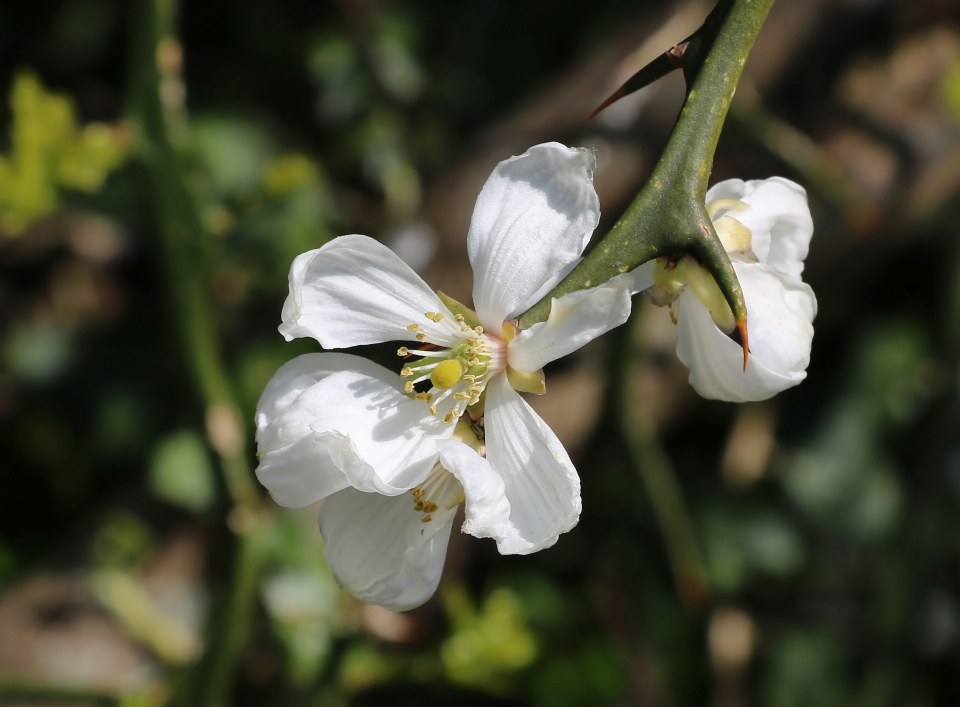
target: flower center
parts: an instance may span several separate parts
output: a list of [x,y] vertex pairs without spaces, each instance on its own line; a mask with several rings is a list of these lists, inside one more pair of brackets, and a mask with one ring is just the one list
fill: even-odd
[[[418,358],[405,364],[399,374],[406,379],[404,387],[406,393],[426,403],[431,414],[442,418],[445,423],[455,423],[469,406],[479,403],[486,386],[491,377],[504,370],[506,363],[506,344],[502,339],[484,333],[482,326],[469,326],[461,313],[452,317],[436,312],[427,312],[423,315],[434,325],[423,331],[418,323],[412,323],[406,327],[418,341],[427,345],[422,350],[412,350],[405,346],[398,348],[397,355],[405,359]],[[443,333],[442,341],[431,341],[430,332],[437,338],[437,328]]]
[[454,475],[449,472],[437,463],[424,483],[411,490],[414,500],[414,507],[416,511],[423,514],[420,522],[427,523],[433,520],[433,513],[441,509],[448,510],[453,509],[465,500],[463,488]]

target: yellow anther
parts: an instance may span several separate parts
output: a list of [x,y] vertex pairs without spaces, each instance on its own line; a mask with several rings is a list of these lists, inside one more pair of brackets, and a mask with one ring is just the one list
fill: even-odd
[[436,416],[437,414],[437,409],[435,405],[431,405],[429,406],[428,407],[428,411],[429,411],[431,415]]
[[410,353],[408,348],[404,346],[399,348],[398,347],[397,354],[398,356],[403,357],[409,356]]
[[414,392],[414,383],[411,381],[407,381],[404,385],[404,389],[405,393],[410,394]]
[[477,335],[482,335],[484,331],[483,327],[480,325],[478,325],[473,328]]
[[426,312],[425,315],[428,319],[436,323],[438,323],[443,320],[443,315],[439,313],[435,312]]
[[421,522],[423,523],[427,523],[432,521],[432,516],[428,514],[421,518]]
[[415,337],[420,343],[425,342],[427,338],[425,334],[421,333],[416,333]]
[[411,366],[404,366],[401,370],[400,375],[403,377],[408,377],[414,375],[414,372]]
[[459,416],[452,410],[450,410],[444,415],[443,422],[448,424],[454,421]]
[[419,325],[415,323],[411,323],[406,327],[409,332],[413,333],[419,331],[420,327]]
[[463,373],[463,368],[459,361],[452,359],[448,359],[441,362],[435,367],[431,373],[431,381],[434,386],[442,390],[446,390],[453,387],[460,380]]
[[465,317],[461,314],[455,314],[455,319],[457,323],[462,324],[465,322]]

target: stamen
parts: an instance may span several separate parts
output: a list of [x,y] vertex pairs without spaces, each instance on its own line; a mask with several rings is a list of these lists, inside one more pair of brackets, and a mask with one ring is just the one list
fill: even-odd
[[453,475],[446,470],[438,462],[423,484],[411,490],[413,497],[415,511],[424,514],[420,522],[428,523],[433,520],[433,514],[442,508],[446,510],[452,510],[465,500],[463,488]]
[[418,331],[419,331],[420,327],[419,325],[415,323],[411,323],[406,327],[409,332],[414,333]]
[[427,318],[435,323],[441,322],[444,318],[442,314],[435,312],[425,312],[426,319]]
[[401,346],[397,351],[397,355],[401,357],[406,357],[410,355],[410,352],[408,348],[404,346]]

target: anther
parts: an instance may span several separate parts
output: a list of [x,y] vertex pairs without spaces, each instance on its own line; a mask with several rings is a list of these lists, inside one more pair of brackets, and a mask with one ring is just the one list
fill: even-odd
[[425,334],[421,333],[416,333],[415,337],[418,341],[422,343],[426,341],[427,338]]
[[406,381],[404,385],[404,389],[405,393],[410,394],[414,392],[414,383],[411,381]]
[[400,375],[403,377],[408,377],[414,375],[414,372],[411,366],[404,366],[401,370]]
[[419,331],[420,327],[419,325],[415,323],[411,323],[406,327],[409,332],[413,333]]
[[397,351],[397,355],[401,357],[406,357],[410,355],[409,349],[407,347],[403,346],[404,347],[400,347]]
[[428,319],[438,324],[443,319],[443,315],[439,313],[435,312],[426,312],[425,315]]

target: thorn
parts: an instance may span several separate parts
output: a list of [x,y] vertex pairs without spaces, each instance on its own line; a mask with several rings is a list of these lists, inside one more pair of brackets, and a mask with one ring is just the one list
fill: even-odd
[[596,108],[589,114],[586,120],[590,120],[601,112],[610,105],[626,95],[622,86],[607,98]]
[[743,370],[746,371],[748,362],[749,352],[748,333],[747,320],[745,316],[736,320],[737,326],[740,335],[743,352]]

